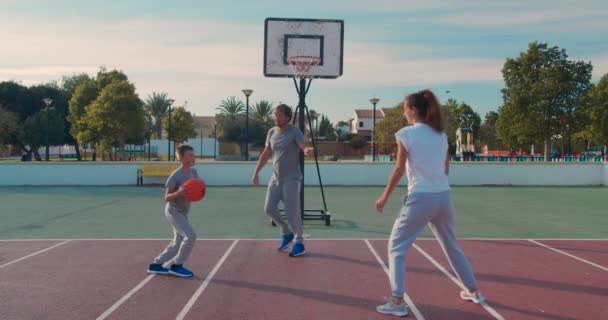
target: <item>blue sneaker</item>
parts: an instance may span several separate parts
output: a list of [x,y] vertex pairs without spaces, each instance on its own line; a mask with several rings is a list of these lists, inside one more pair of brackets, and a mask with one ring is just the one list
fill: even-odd
[[169,273],[169,269],[165,268],[162,264],[160,264],[153,263],[148,266],[147,273],[152,274],[167,274]]
[[178,265],[175,264],[171,265],[168,272],[173,275],[186,278],[187,277],[191,277],[194,275],[193,272],[185,268],[181,265]]
[[294,238],[294,234],[292,233],[290,234],[284,234],[282,237],[282,241],[279,247],[278,248],[279,251],[285,250],[290,244],[293,240]]
[[290,253],[289,254],[290,257],[295,257],[300,256],[306,253],[305,250],[303,243],[295,243],[292,248]]

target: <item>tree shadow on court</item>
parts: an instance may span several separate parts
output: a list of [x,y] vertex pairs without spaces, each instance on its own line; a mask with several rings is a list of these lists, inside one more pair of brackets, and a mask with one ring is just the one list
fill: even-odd
[[489,305],[496,309],[501,309],[508,310],[525,315],[539,318],[543,319],[558,320],[577,320],[582,318],[575,318],[557,315],[555,314],[539,311],[528,310],[509,306],[488,300]]
[[[477,280],[481,281],[496,282],[502,284],[506,284],[538,288],[549,289],[567,292],[575,292],[603,296],[608,296],[608,288],[604,287],[600,287],[580,285],[572,283],[551,281],[528,278],[516,277],[492,274],[484,273],[475,273]],[[408,273],[417,273],[432,274],[442,277],[446,277],[442,272],[435,268],[408,267],[407,269]],[[450,274],[454,274],[451,271]],[[415,277],[415,275],[409,275]]]
[[[306,259],[324,259],[340,261],[362,265],[373,267],[375,268],[380,266],[377,261],[373,260],[365,260],[355,259],[343,256],[331,254],[314,252],[308,252],[306,255]],[[373,259],[373,258],[370,252],[370,258]]]
[[[214,279],[213,283],[217,285],[222,285],[239,288],[276,293],[288,296],[293,296],[305,299],[355,308],[373,312],[378,305],[384,303],[384,301],[362,297],[342,295],[319,290],[296,288],[258,283],[220,279]],[[490,316],[486,317],[480,317],[479,313],[474,313],[467,311],[420,303],[416,303],[416,306],[427,319],[457,319],[461,320],[474,319],[494,319]],[[281,301],[274,301],[269,307]],[[379,318],[383,316],[378,314]],[[413,318],[413,315],[408,316]]]
[[366,228],[362,227],[357,223],[351,220],[346,220],[342,219],[332,218],[330,226],[310,224],[305,224],[304,226],[305,230],[316,230],[327,231],[328,229],[332,231],[343,231],[360,233],[380,235],[387,238],[390,234],[390,229],[388,232],[385,227],[378,227],[379,230],[370,228]]
[[12,232],[24,230],[42,229],[49,225],[49,224],[61,219],[82,214],[90,211],[106,207],[109,207],[121,202],[128,200],[129,199],[121,199],[119,200],[114,200],[101,203],[73,210],[57,215],[49,217],[24,225],[17,226],[4,229],[0,229],[0,236],[6,236]]

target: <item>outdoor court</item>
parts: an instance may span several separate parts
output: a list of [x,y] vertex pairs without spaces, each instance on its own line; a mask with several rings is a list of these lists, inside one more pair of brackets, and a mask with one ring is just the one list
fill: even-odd
[[[192,207],[191,218],[200,238],[187,265],[196,275],[190,279],[145,274],[146,265],[167,245],[171,232],[163,216],[162,187],[1,187],[0,192],[0,284],[0,319],[393,319],[375,312],[375,307],[391,294],[386,273],[386,240],[405,189],[399,188],[381,216],[373,212],[373,205],[382,187],[326,187],[328,207],[334,217],[329,228],[320,221],[305,221],[307,256],[289,259],[286,252],[276,252],[278,229],[271,227],[262,209],[265,188],[229,187],[210,187],[206,198]],[[454,187],[453,193],[457,214],[457,233],[466,256],[470,259],[482,290],[488,299],[487,305],[481,306],[461,300],[458,295],[460,288],[436,242],[426,230],[407,255],[408,275],[407,289],[412,319],[605,319],[608,314],[608,248],[604,199],[607,189],[599,187]],[[321,204],[318,189],[306,188],[307,209]]]

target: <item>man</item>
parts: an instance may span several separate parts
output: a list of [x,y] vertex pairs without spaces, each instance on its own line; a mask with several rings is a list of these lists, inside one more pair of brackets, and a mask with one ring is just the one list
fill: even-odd
[[[299,159],[299,150],[303,151],[305,155],[313,154],[313,149],[305,145],[305,138],[301,131],[290,124],[292,117],[292,111],[290,107],[284,104],[279,104],[274,111],[275,127],[270,129],[267,135],[265,148],[260,156],[252,178],[252,185],[259,185],[259,172],[271,157],[273,174],[268,184],[265,205],[265,211],[281,229],[282,235],[282,241],[277,250],[286,250],[293,241],[294,243],[288,256],[295,257],[305,254],[305,249],[303,241],[302,220],[300,208],[300,194],[302,177]],[[278,206],[279,201],[283,201],[287,222],[282,218]]]

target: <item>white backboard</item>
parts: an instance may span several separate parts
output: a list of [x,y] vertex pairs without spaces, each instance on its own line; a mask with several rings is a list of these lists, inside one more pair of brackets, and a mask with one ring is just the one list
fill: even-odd
[[343,20],[296,19],[280,18],[266,18],[265,23],[264,72],[265,77],[293,77],[292,70],[287,62],[287,57],[300,56],[314,56],[320,59],[319,64],[312,67],[310,74],[311,78],[327,78],[332,79],[341,76],[343,72],[343,43],[344,37]]

